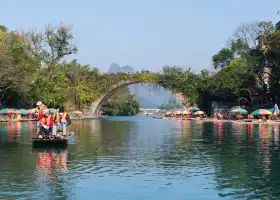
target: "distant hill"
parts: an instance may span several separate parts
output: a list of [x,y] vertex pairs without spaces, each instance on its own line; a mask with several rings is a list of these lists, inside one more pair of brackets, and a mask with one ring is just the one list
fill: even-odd
[[[157,108],[161,103],[166,102],[173,97],[174,97],[169,91],[165,91],[163,88],[159,88],[147,83],[142,83],[144,84],[136,84],[129,86],[131,93],[135,95],[136,99],[141,103],[141,107],[144,108]],[[119,66],[121,65],[114,63],[112,64],[111,64],[109,69],[108,72],[115,73],[119,72],[134,73],[136,72],[134,68],[128,65]]]

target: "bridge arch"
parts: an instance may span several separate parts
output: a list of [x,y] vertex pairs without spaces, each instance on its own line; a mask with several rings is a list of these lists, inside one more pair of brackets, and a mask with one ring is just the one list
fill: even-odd
[[[154,82],[148,81],[144,81],[122,80],[124,81],[119,81],[118,83],[113,85],[97,99],[93,102],[91,106],[91,110],[93,114],[98,114],[100,111],[105,102],[115,93],[118,89],[123,88],[127,86],[139,83],[149,83],[160,86],[162,86]],[[180,93],[171,91],[172,94],[180,101],[184,108],[185,108],[188,106],[187,97],[186,99],[182,93]]]

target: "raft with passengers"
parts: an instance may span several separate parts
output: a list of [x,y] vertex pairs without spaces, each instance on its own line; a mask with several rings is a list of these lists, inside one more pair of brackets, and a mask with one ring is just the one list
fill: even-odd
[[62,107],[55,110],[56,109],[48,109],[48,107],[41,102],[40,101],[36,104],[38,108],[38,130],[39,130],[36,137],[32,138],[33,145],[44,144],[62,144],[67,145],[68,143],[68,139],[74,135],[74,133],[68,133],[67,131],[67,127],[71,124],[71,120],[69,114],[65,112],[64,108]]

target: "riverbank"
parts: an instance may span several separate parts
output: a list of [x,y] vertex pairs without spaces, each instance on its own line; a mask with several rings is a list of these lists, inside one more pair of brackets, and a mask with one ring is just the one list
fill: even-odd
[[84,115],[86,116],[78,117],[71,117],[71,120],[78,120],[93,119],[102,119],[108,116],[98,115]]
[[237,120],[222,120],[211,118],[175,118],[157,117],[152,117],[156,119],[179,120],[185,121],[187,120],[203,122],[222,122],[242,124],[280,124],[280,120],[270,120],[264,121],[257,119],[247,120],[249,119]]
[[[102,119],[106,117],[107,116],[97,115],[86,115],[82,117],[71,117],[71,120],[85,120],[98,119]],[[26,118],[28,119],[19,119],[21,120],[13,119],[0,119],[0,122],[28,122],[37,121],[37,119],[30,119]]]

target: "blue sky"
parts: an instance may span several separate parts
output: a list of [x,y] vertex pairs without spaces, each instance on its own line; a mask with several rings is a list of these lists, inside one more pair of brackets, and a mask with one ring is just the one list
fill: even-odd
[[75,42],[79,49],[78,53],[75,57],[83,64],[89,64],[98,68],[102,71],[107,71],[111,63],[128,64],[139,70],[143,68],[158,72],[164,64],[185,66],[198,71],[203,68],[211,68],[211,56],[227,44],[228,39],[239,25],[243,23],[264,20],[271,20],[276,23],[280,18],[276,11],[280,9],[279,0],[270,0],[266,4],[260,0],[237,0],[233,1],[219,0],[84,0],[80,1],[66,0],[33,1],[29,0],[2,0],[0,13],[1,23],[11,29],[25,29],[34,28],[43,29],[45,25],[65,23],[73,25],[73,32],[75,36]]

